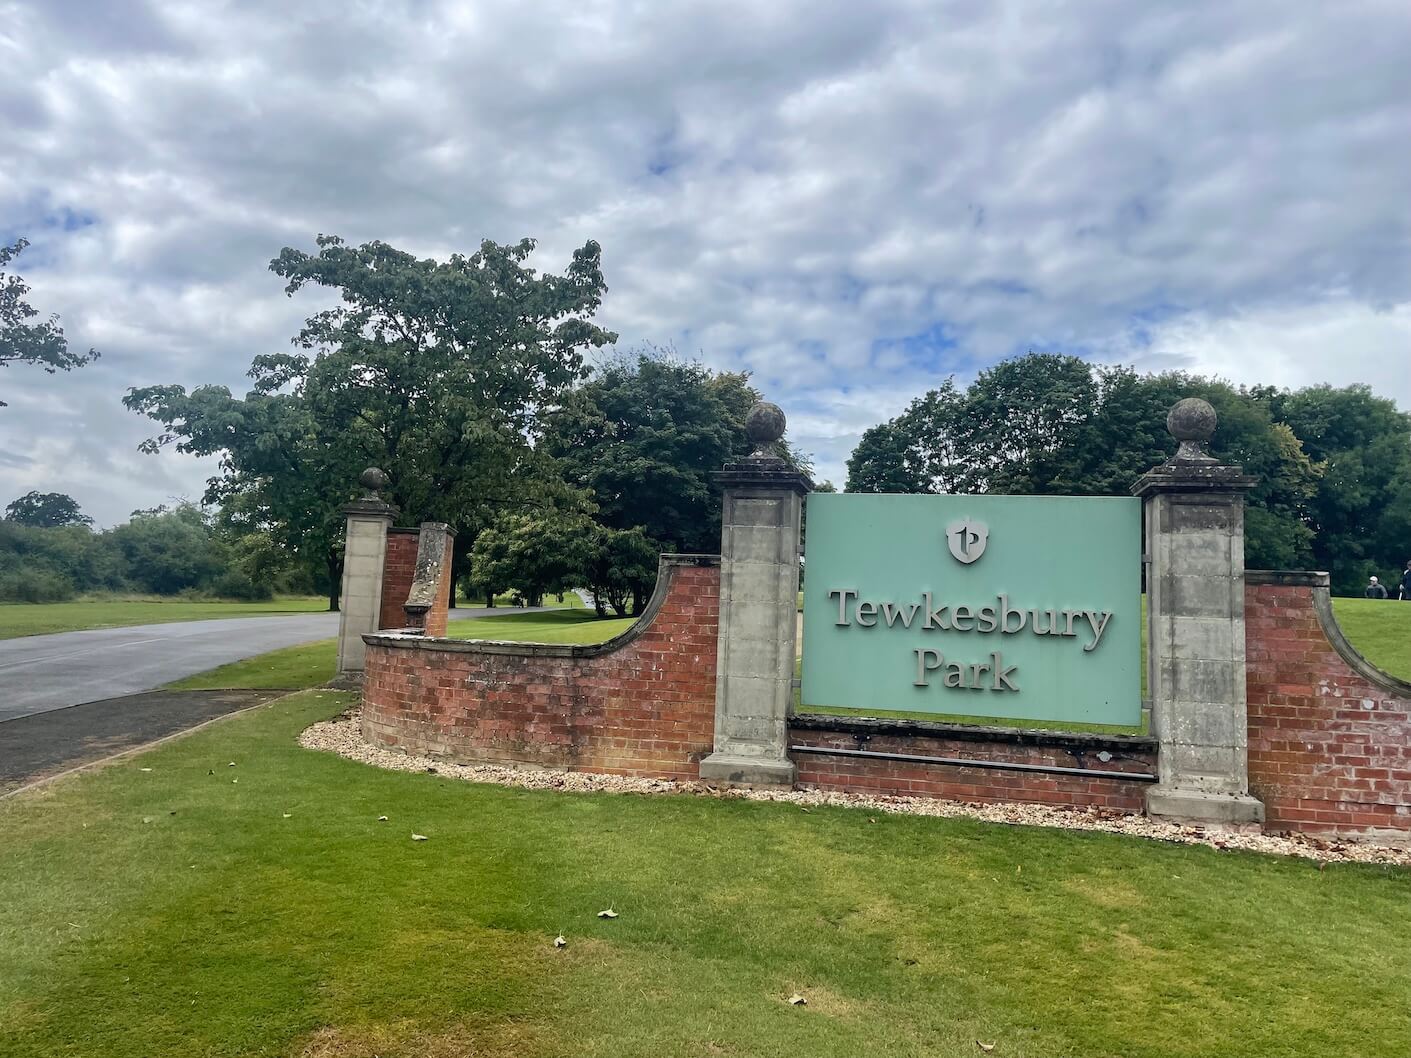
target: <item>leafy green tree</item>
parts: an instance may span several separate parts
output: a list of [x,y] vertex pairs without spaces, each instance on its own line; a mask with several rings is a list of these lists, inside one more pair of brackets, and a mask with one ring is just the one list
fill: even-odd
[[629,611],[635,616],[641,615],[657,575],[660,551],[640,528],[621,530],[593,525],[588,539],[584,570],[587,587],[591,590],[598,615],[605,616],[607,605],[611,606],[618,616],[626,616]]
[[32,491],[11,502],[6,508],[5,516],[7,520],[26,525],[44,528],[74,525],[79,526],[92,526],[92,518],[82,514],[79,504],[70,496],[60,493],[43,493]]
[[[85,353],[72,352],[56,315],[31,323],[40,313],[25,300],[31,290],[19,275],[6,273],[3,269],[30,244],[22,238],[10,245],[0,245],[0,367],[15,363],[33,364],[52,374],[60,370],[67,371],[96,360],[100,355],[92,349]],[[7,405],[0,399],[0,408]]]
[[955,442],[948,449],[952,459],[964,466],[967,490],[1011,494],[1063,492],[1072,487],[1069,482],[1073,453],[1079,442],[1083,426],[1092,419],[1098,406],[1099,388],[1090,365],[1077,357],[1035,353],[1002,362],[980,373],[965,394],[963,415],[955,423]]
[[77,591],[120,590],[127,587],[125,561],[115,546],[110,533],[95,533],[85,526],[75,525],[41,528],[4,518],[0,523],[0,601],[33,602],[64,601]]
[[147,451],[174,444],[180,452],[221,456],[221,474],[208,483],[207,501],[238,505],[238,518],[273,535],[286,551],[322,563],[334,607],[341,568],[340,503],[352,497],[357,476],[366,466],[380,466],[392,477],[388,496],[410,521],[444,520],[458,530],[456,558],[460,565],[479,530],[503,510],[582,502],[561,483],[548,457],[531,442],[536,415],[584,375],[583,351],[616,338],[590,322],[605,290],[598,244],[590,241],[575,252],[564,274],[539,273],[526,265],[534,241],[503,245],[486,240],[473,255],[455,254],[443,262],[415,257],[379,241],[352,248],[335,236],[318,236],[316,254],[288,248],[270,263],[291,296],[309,284],[338,291],[341,304],[311,316],[293,342],[306,352],[257,356],[250,372],[255,386],[241,399],[222,387],[153,386],[129,391],[124,404],[160,422],[165,432],[147,442]]
[[529,605],[538,607],[546,594],[557,594],[581,585],[587,577],[585,572],[593,527],[584,516],[568,516],[552,510],[530,513],[509,513],[501,515],[478,535],[470,554],[470,575],[474,583],[494,588],[515,587],[522,593]]
[[243,398],[234,397],[225,386],[201,386],[188,393],[180,386],[157,386],[130,390],[123,403],[163,423],[166,432],[143,443],[143,450],[151,453],[172,444],[178,452],[220,456],[220,473],[208,480],[203,502],[222,508],[223,516],[236,532],[265,534],[292,565],[308,570],[329,590],[330,609],[336,609],[342,562],[342,504],[352,497],[361,468],[357,456],[338,446],[334,431],[321,431],[298,393],[279,393],[277,380],[255,368],[256,386]]
[[1275,419],[1286,424],[1301,441],[1309,456],[1325,468],[1307,505],[1314,564],[1334,573],[1334,590],[1357,595],[1373,573],[1385,580],[1400,572],[1411,551],[1411,414],[1399,411],[1392,400],[1374,395],[1369,386],[1359,384],[1342,388],[1320,385],[1289,392],[1272,389],[1257,391]]
[[173,509],[156,513],[136,512],[129,522],[112,530],[111,536],[126,562],[128,581],[137,589],[155,594],[168,595],[208,586],[226,569],[225,558],[201,510],[190,504],[182,504]]
[[1184,374],[1139,375],[1127,368],[1097,368],[1075,357],[1031,354],[981,372],[969,389],[961,390],[950,380],[912,403],[902,415],[866,432],[849,462],[849,491],[968,492],[1091,495],[1125,495],[1140,474],[1169,458],[1176,446],[1165,430],[1166,413],[1181,396],[1202,396],[1216,406],[1219,422],[1211,447],[1216,455],[1241,464],[1259,480],[1250,497],[1246,543],[1250,567],[1293,567],[1309,562],[1313,535],[1308,523],[1309,504],[1318,487],[1323,465],[1311,459],[1287,425],[1275,421],[1268,401],[1222,382]]
[[848,462],[847,492],[946,493],[971,490],[971,467],[966,455],[962,435],[966,427],[967,408],[965,396],[949,378],[937,388],[913,400],[902,415],[866,430]]
[[[720,496],[710,477],[728,461],[748,456],[753,449],[744,430],[745,416],[760,397],[744,373],[718,372],[656,351],[610,359],[544,417],[541,433],[543,451],[554,456],[568,482],[590,493],[598,508],[596,520],[618,531],[639,527],[656,548],[663,551],[716,552],[720,542]],[[780,454],[796,465],[804,466],[796,450],[786,445]]]

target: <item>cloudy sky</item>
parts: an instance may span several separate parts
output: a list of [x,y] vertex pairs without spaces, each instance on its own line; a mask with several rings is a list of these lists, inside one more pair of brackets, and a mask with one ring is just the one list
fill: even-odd
[[153,428],[118,403],[129,385],[222,382],[242,392],[252,356],[282,349],[321,295],[288,300],[266,264],[285,244],[309,249],[320,231],[438,256],[493,240],[539,239],[538,266],[557,271],[586,238],[601,242],[610,290],[600,320],[631,343],[671,344],[718,367],[745,367],[790,416],[791,432],[836,482],[858,434],[952,372],[964,380],[992,361],[1032,348],[1283,385],[1367,382],[1411,409],[1411,13],[1405,0],[1210,3],[786,2],[751,3],[356,0],[281,2],[0,0],[0,241],[24,235],[34,244],[19,261],[37,307],[59,313],[73,344],[102,351],[99,363],[59,377],[12,365],[0,380],[0,504],[32,488],[70,492],[105,525],[175,496],[198,497],[210,468],[189,457],[136,453]]

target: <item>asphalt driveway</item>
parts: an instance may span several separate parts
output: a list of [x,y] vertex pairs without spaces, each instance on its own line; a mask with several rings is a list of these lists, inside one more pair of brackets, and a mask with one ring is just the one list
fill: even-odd
[[275,649],[336,636],[339,618],[337,612],[283,616],[247,617],[88,630],[0,640],[0,722],[85,703],[107,700],[151,689],[224,664]]
[[144,745],[231,712],[257,705],[282,695],[280,691],[236,690],[182,692],[156,691],[32,714],[0,724],[0,796],[43,778]]

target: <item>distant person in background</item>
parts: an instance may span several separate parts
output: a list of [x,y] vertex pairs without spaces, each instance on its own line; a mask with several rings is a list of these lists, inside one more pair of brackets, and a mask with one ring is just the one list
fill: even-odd
[[1399,595],[1400,599],[1404,601],[1411,601],[1411,560],[1408,560],[1400,582]]
[[1369,599],[1380,599],[1384,600],[1388,598],[1388,592],[1385,586],[1381,584],[1376,576],[1371,576],[1368,584],[1364,591],[1364,596]]

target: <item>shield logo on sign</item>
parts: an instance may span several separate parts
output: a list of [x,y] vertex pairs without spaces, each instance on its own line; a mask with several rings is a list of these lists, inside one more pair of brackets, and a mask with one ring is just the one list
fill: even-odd
[[986,523],[964,519],[952,522],[948,525],[946,534],[949,551],[956,560],[964,564],[974,563],[983,554],[986,547],[989,529]]

